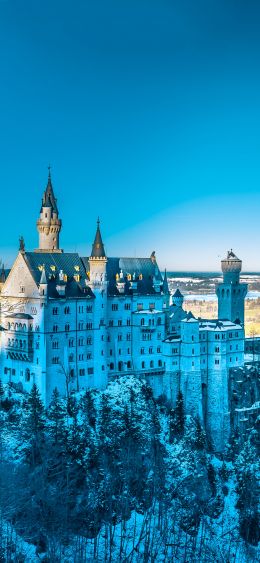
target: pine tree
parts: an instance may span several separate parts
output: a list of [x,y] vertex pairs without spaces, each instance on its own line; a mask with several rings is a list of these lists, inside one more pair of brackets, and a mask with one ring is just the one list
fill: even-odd
[[170,411],[170,441],[172,441],[174,436],[179,436],[183,435],[185,422],[183,394],[180,390],[177,397],[176,406],[176,407]]
[[0,401],[1,401],[4,395],[4,389],[3,384],[1,379],[0,382]]
[[47,412],[48,420],[48,426],[49,432],[53,440],[56,445],[61,442],[65,441],[65,430],[66,410],[61,399],[57,388],[55,388],[52,395],[52,399],[49,407]]
[[29,395],[27,406],[27,419],[25,425],[25,437],[27,440],[30,447],[26,448],[27,452],[30,462],[33,466],[41,460],[41,452],[43,445],[44,440],[45,418],[45,413],[43,404],[40,397],[40,394],[36,385],[37,384],[33,384],[31,391]]
[[256,448],[254,442],[254,438],[250,435],[235,463],[237,479],[237,492],[238,496],[237,507],[239,511],[239,521],[240,533],[244,540],[256,546],[260,540],[260,526],[259,503],[259,480],[260,464]]
[[80,406],[85,417],[88,422],[89,425],[94,429],[95,429],[96,421],[96,412],[94,399],[92,390],[86,390],[86,391],[80,402]]
[[217,489],[216,472],[212,464],[210,462],[207,469],[208,474],[208,478],[212,493],[212,496],[215,496],[216,494]]
[[206,434],[203,428],[202,427],[199,417],[196,417],[195,420],[195,445],[196,449],[200,450],[204,450],[206,447]]

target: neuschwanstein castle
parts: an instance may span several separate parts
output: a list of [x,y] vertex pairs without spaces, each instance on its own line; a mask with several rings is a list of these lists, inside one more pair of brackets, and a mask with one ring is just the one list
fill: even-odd
[[39,235],[39,247],[33,251],[27,251],[21,238],[19,253],[6,280],[4,270],[0,282],[1,298],[0,367],[1,379],[21,385],[26,392],[36,383],[47,405],[55,387],[64,395],[74,389],[80,391],[90,387],[105,388],[109,380],[122,375],[132,374],[146,378],[156,397],[164,393],[174,405],[179,389],[183,392],[186,412],[201,417],[217,450],[222,450],[229,433],[228,376],[231,367],[244,365],[244,302],[248,285],[240,283],[241,262],[231,250],[222,262],[223,282],[217,286],[218,306],[218,320],[197,319],[183,309],[183,297],[178,289],[171,299],[166,273],[162,276],[154,251],[149,258],[107,257],[102,239],[99,220],[90,256],[82,257],[75,253],[67,253],[60,249],[59,238],[62,225],[50,175],[44,192],[37,227]]

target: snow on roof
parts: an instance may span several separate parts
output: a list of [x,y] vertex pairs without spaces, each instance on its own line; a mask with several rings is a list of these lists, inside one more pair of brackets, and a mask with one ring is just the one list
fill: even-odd
[[150,309],[140,309],[142,310],[134,311],[133,314],[163,314],[163,311],[162,310]]
[[176,342],[180,342],[181,340],[180,336],[176,336],[173,335],[169,336],[164,340],[164,342],[169,343]]
[[214,330],[225,331],[234,329],[238,330],[242,330],[242,329],[241,325],[236,324],[228,320],[210,319],[200,319],[199,322],[199,329],[202,330],[207,330],[216,331]]

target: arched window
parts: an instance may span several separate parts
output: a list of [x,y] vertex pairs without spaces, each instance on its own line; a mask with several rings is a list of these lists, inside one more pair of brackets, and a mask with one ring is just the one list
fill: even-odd
[[145,369],[145,363],[146,362],[142,361],[142,369]]
[[162,360],[158,360],[158,366],[161,367],[162,365]]
[[30,370],[27,368],[25,371],[25,381],[28,382],[30,381]]
[[113,370],[114,368],[114,363],[110,363],[110,370]]
[[130,369],[131,369],[131,361],[128,361],[127,364],[127,368]]
[[223,288],[221,294],[221,295],[223,299],[225,292]]
[[141,326],[144,326],[145,324],[145,319],[143,318],[141,318]]
[[150,367],[153,368],[154,366],[154,362],[152,359],[150,362]]
[[124,362],[120,361],[118,363],[118,370],[121,371],[123,370],[123,363]]

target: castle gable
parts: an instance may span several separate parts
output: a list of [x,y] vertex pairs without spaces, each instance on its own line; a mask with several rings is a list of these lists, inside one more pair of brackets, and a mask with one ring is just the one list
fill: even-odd
[[22,295],[24,297],[33,297],[38,296],[38,288],[26,261],[23,253],[19,253],[4,284],[2,290],[1,295],[4,297],[12,296],[13,297],[18,297]]

